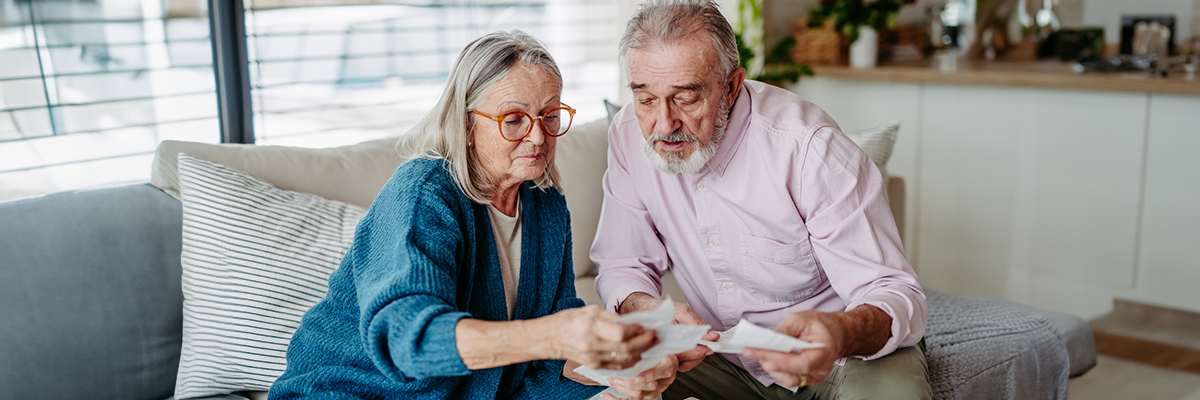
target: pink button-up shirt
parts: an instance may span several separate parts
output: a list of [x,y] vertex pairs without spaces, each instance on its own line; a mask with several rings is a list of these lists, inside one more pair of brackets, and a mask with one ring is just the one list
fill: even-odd
[[[905,256],[885,192],[885,183],[877,168],[822,109],[790,92],[754,81],[746,81],[731,113],[727,131],[714,157],[696,174],[666,174],[655,169],[642,150],[643,137],[631,106],[616,114],[609,135],[608,169],[603,182],[605,195],[599,228],[590,256],[599,266],[597,290],[612,311],[630,294],[638,291],[661,297],[661,276],[671,268],[688,302],[701,319],[720,332],[744,319],[762,326],[775,327],[790,313],[804,310],[843,311],[868,303],[892,316],[891,337],[873,359],[918,342],[924,334],[927,313],[924,294]],[[753,358],[724,354],[768,386],[775,383]]]

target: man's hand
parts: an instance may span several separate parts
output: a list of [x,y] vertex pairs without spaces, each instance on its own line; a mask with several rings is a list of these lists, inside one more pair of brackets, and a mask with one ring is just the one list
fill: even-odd
[[804,350],[798,353],[786,353],[760,349],[746,348],[743,354],[761,361],[763,369],[784,386],[805,386],[820,384],[831,372],[834,361],[841,357],[853,355],[870,355],[882,348],[890,336],[891,317],[874,306],[862,305],[849,312],[822,312],[810,310],[791,314],[776,328],[777,332],[815,343],[824,343],[825,347]]
[[[659,300],[643,292],[633,292],[619,305],[619,313],[623,314],[640,311],[648,311],[656,309],[663,300]],[[703,361],[705,357],[715,353],[706,346],[697,345],[693,349],[676,354],[678,360],[679,372],[688,372]],[[674,302],[674,324],[704,325],[705,323],[686,303]],[[701,339],[708,341],[716,341],[721,337],[716,331],[710,329]]]
[[[630,396],[630,400],[651,400],[657,398],[674,381],[679,364],[675,355],[669,355],[652,369],[641,373],[636,380],[610,378],[609,383],[620,393]],[[615,396],[605,392],[602,397],[607,400],[618,400]]]

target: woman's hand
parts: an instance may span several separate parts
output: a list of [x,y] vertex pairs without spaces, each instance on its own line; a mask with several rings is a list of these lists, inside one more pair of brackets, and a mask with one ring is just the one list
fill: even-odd
[[[640,374],[636,380],[610,378],[609,383],[619,392],[629,396],[633,400],[649,400],[657,398],[675,380],[676,372],[679,368],[679,362],[675,355],[669,355],[653,368]],[[607,400],[618,400],[615,396],[605,392],[602,397]]]
[[654,330],[645,330],[640,325],[632,324],[625,325],[615,322],[617,314],[605,312],[594,306],[565,310],[546,317],[552,326],[549,331],[558,333],[549,335],[548,344],[557,358],[576,362],[589,368],[622,369],[632,366],[641,359],[640,354],[658,343]]

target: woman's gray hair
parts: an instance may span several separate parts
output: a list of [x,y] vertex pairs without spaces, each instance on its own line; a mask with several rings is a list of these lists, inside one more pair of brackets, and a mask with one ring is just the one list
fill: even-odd
[[718,56],[719,68],[723,78],[728,78],[738,68],[739,56],[734,32],[726,18],[722,15],[716,2],[712,0],[647,0],[639,5],[627,25],[619,46],[619,61],[624,72],[628,74],[627,55],[629,50],[652,44],[675,44],[698,30],[706,31]]
[[[453,66],[441,95],[436,103],[398,145],[399,154],[407,158],[421,157],[447,160],[456,183],[469,199],[481,204],[490,204],[488,196],[496,187],[469,146],[472,125],[469,111],[481,106],[486,90],[516,66],[527,65],[541,68],[562,82],[561,74],[555,62],[542,42],[525,32],[516,29],[509,31],[496,31],[472,41],[461,53]],[[555,157],[552,153],[545,172],[533,182],[541,189],[559,185],[559,173],[555,165]]]

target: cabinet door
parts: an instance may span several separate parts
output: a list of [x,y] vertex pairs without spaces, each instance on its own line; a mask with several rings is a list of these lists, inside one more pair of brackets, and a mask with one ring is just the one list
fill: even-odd
[[1200,97],[1188,96],[1153,95],[1150,102],[1144,206],[1137,275],[1139,297],[1143,300],[1200,313],[1200,154]]
[[1108,92],[998,88],[994,87],[926,85],[923,92],[919,203],[917,234],[920,239],[918,254],[922,282],[931,288],[976,295],[997,296],[1041,306],[1050,306],[1058,294],[1035,290],[1037,282],[1048,280],[1095,288],[1132,289],[1145,127],[1146,95]]

